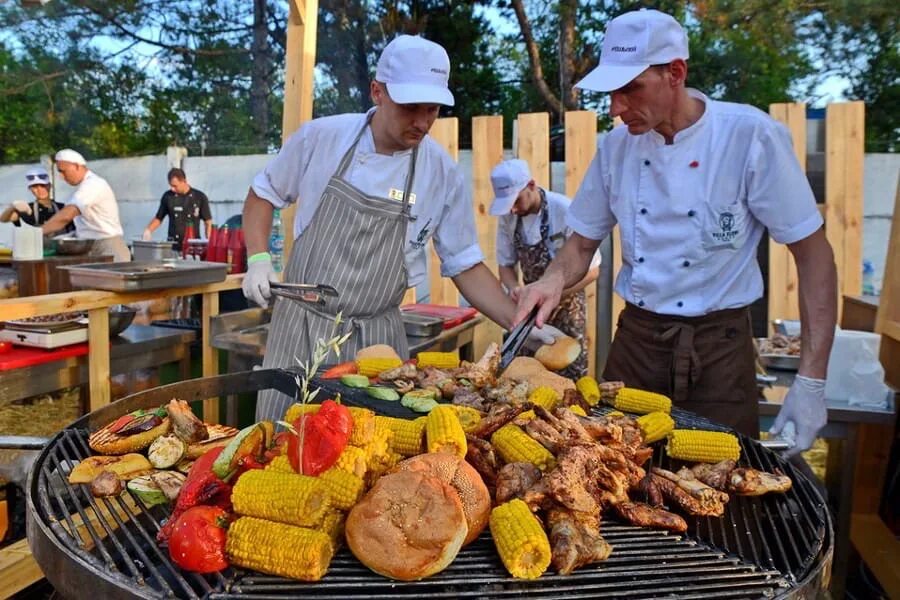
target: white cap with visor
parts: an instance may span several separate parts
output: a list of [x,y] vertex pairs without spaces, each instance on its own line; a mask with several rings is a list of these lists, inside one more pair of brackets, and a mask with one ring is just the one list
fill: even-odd
[[25,177],[28,187],[35,185],[50,185],[50,178],[48,173],[43,167],[38,167],[29,170],[26,172]]
[[453,106],[456,101],[448,88],[450,61],[446,51],[442,46],[418,36],[400,35],[389,43],[382,52],[377,64],[375,79],[385,84],[392,100],[399,104],[429,103]]

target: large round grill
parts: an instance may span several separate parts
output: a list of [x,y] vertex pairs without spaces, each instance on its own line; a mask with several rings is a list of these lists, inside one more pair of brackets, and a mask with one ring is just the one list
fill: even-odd
[[[487,533],[462,551],[447,570],[425,580],[407,583],[391,581],[369,571],[344,548],[336,555],[324,580],[307,584],[232,568],[206,577],[181,571],[170,562],[167,551],[156,544],[155,537],[169,510],[162,506],[146,509],[127,495],[111,499],[94,499],[85,486],[70,485],[57,474],[91,453],[87,444],[88,432],[131,410],[158,406],[175,397],[190,401],[269,388],[294,393],[293,374],[275,369],[188,381],[141,392],[86,416],[52,438],[36,461],[27,486],[28,536],[34,555],[51,583],[66,597],[128,598],[335,598],[488,598],[523,597],[543,598],[650,597],[707,598],[812,597],[828,583],[833,545],[832,523],[826,506],[815,487],[787,462],[744,437],[741,464],[768,471],[779,469],[792,478],[794,486],[787,494],[758,497],[732,497],[722,518],[688,518],[689,531],[682,535],[630,526],[612,517],[603,519],[600,532],[613,547],[612,555],[602,563],[584,567],[565,577],[549,573],[534,581],[515,580],[507,574]],[[672,411],[678,425],[722,429],[688,412]],[[344,402],[376,408],[385,405],[366,396],[344,395]],[[668,467],[668,459],[658,450],[653,460],[657,466]]]

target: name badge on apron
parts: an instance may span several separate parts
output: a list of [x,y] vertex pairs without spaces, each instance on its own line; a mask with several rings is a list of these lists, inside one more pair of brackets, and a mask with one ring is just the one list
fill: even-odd
[[[403,201],[403,190],[392,188],[389,191],[388,197],[393,200],[401,202]],[[414,206],[416,199],[415,193],[410,192],[409,197],[409,204]]]

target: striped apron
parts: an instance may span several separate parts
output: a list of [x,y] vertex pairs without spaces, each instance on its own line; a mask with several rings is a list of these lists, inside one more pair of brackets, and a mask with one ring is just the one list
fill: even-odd
[[[407,226],[411,219],[409,199],[413,182],[418,148],[413,149],[402,201],[367,195],[343,179],[362,134],[369,125],[367,121],[344,156],[322,195],[321,201],[311,221],[292,250],[284,275],[284,282],[332,285],[340,294],[337,298],[326,297],[326,305],[319,306],[276,297],[263,362],[263,368],[280,368],[297,366],[297,361],[309,361],[318,340],[328,340],[333,334],[335,314],[342,313],[342,323],[338,335],[352,330],[352,335],[341,348],[341,360],[352,358],[359,349],[374,344],[388,344],[404,357],[408,356],[408,346],[399,307],[407,287],[407,273],[404,254]],[[258,395],[256,420],[277,420],[282,418],[287,407],[294,399],[275,390],[265,390]],[[331,353],[325,362],[338,362]]]

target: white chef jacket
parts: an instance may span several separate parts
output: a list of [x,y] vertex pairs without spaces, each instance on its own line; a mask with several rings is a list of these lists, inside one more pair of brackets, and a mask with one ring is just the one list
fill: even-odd
[[[496,257],[498,266],[513,267],[519,262],[515,246],[515,234],[517,222],[521,218],[523,239],[524,243],[528,245],[535,245],[541,241],[541,212],[525,215],[520,217],[512,214],[506,214],[499,217],[496,238]],[[571,201],[566,196],[552,191],[544,190],[547,203],[550,242],[548,248],[551,259],[554,258],[572,232],[571,228],[566,225],[566,215]],[[600,262],[599,250],[594,257],[590,267],[598,266]]]
[[66,204],[76,206],[81,214],[74,218],[77,237],[89,239],[102,239],[123,235],[118,207],[114,192],[106,180],[89,170]]
[[622,241],[623,264],[614,288],[625,300],[656,313],[697,317],[716,310],[746,306],[762,296],[764,286],[755,253],[765,227],[776,242],[788,244],[807,238],[824,224],[808,182],[796,160],[787,128],[752,106],[710,100],[695,89],[688,92],[705,103],[705,112],[697,122],[677,134],[670,146],[657,131],[631,136],[624,125],[599,138],[597,152],[570,207],[567,223],[573,230],[590,239],[602,240],[618,222]]
[[[441,276],[453,277],[484,260],[477,238],[470,191],[458,166],[438,143],[427,136],[420,142],[412,190],[415,197],[410,213],[416,218],[408,224],[405,246],[405,259],[410,287],[424,282],[427,272],[426,243],[432,237],[441,262]],[[279,208],[300,200],[293,227],[296,240],[312,220],[330,178],[337,169],[341,158],[365,123],[367,114],[343,114],[308,121],[288,139],[276,157],[253,179],[252,188],[257,195]],[[388,156],[376,153],[371,128],[367,127],[360,140],[344,178],[368,195],[401,198],[410,164],[411,149]],[[352,243],[352,240],[335,240],[342,243]]]

